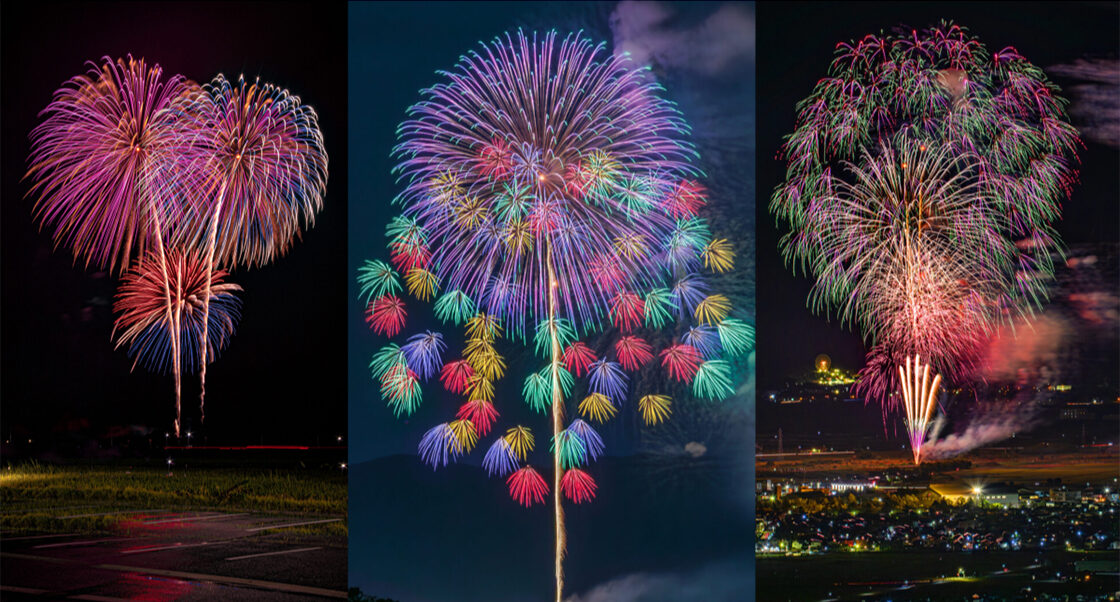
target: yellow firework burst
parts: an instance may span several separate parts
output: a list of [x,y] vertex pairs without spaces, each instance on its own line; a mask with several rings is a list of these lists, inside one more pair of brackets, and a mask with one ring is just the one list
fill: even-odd
[[513,452],[521,461],[525,460],[528,452],[532,451],[534,444],[534,437],[529,427],[517,426],[508,430],[504,438]]
[[471,362],[471,367],[475,369],[477,373],[492,381],[495,381],[503,377],[506,366],[504,359],[498,352],[491,347],[489,350],[477,354],[474,362]]
[[702,253],[705,267],[719,273],[725,272],[731,270],[734,264],[734,254],[730,242],[726,239],[715,239],[706,245]]
[[460,227],[467,230],[474,230],[481,224],[489,211],[482,199],[477,196],[465,196],[455,206],[456,224]]
[[474,447],[478,440],[477,432],[473,423],[468,420],[460,420],[451,421],[448,425],[454,435],[458,448],[458,453],[469,453]]
[[648,426],[656,425],[667,420],[671,413],[671,397],[664,395],[651,395],[642,396],[638,403],[638,408],[642,415],[645,423]]
[[436,177],[429,181],[429,186],[432,192],[434,198],[440,205],[449,206],[457,201],[463,195],[463,188],[459,175],[449,171],[444,171],[439,173]]
[[466,325],[466,333],[469,338],[488,342],[492,342],[501,336],[502,329],[497,320],[494,316],[480,312],[470,319]]
[[639,233],[630,232],[615,238],[614,243],[614,247],[617,253],[624,258],[633,260],[644,255],[647,249],[646,237]]
[[592,393],[583,399],[578,406],[578,410],[582,416],[600,423],[606,422],[616,414],[617,410],[611,402],[609,398],[602,394],[596,393]]
[[438,281],[435,275],[431,272],[425,269],[419,268],[412,268],[406,275],[405,279],[410,293],[421,301],[427,301],[434,297],[438,287]]
[[695,310],[695,316],[700,323],[714,326],[719,324],[730,312],[732,307],[728,298],[721,294],[713,294],[702,300],[697,306]]
[[530,252],[533,246],[534,235],[531,227],[524,220],[515,220],[507,225],[503,233],[505,243],[508,250],[512,252],[524,254]]
[[493,382],[480,374],[475,374],[468,379],[466,393],[468,399],[475,400],[493,401],[495,392]]

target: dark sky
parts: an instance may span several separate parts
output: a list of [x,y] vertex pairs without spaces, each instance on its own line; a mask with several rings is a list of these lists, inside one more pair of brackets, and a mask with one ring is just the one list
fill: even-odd
[[[858,335],[806,309],[806,299],[812,281],[800,276],[795,278],[783,264],[778,248],[774,219],[766,212],[770,194],[783,175],[785,166],[775,158],[782,136],[793,131],[796,102],[809,95],[818,79],[826,76],[836,44],[903,24],[924,28],[946,18],[969,28],[991,51],[1014,45],[1025,58],[1044,68],[1089,57],[1117,59],[1118,3],[1042,3],[909,2],[855,3],[761,3],[758,7],[758,83],[759,87],[758,170],[758,313],[761,318],[758,329],[758,384],[760,395],[809,370],[816,354],[828,353],[836,366],[854,370],[861,368],[865,350]],[[1057,228],[1068,245],[1116,242],[1119,214],[1116,169],[1120,161],[1116,148],[1086,140],[1087,149],[1082,153],[1081,182],[1063,208],[1063,219]],[[1051,78],[1064,87],[1074,83],[1051,74]]]
[[34,199],[25,197],[27,183],[21,181],[29,148],[28,134],[60,83],[87,70],[86,61],[132,54],[203,83],[221,72],[233,78],[242,73],[289,89],[317,110],[330,159],[327,192],[318,220],[288,254],[264,268],[236,270],[230,279],[244,288],[241,325],[224,354],[208,371],[206,425],[198,425],[197,377],[184,376],[184,425],[214,442],[275,443],[312,442],[345,434],[345,333],[346,103],[345,5],[341,3],[289,4],[196,3],[64,4],[5,3],[3,15],[3,198],[2,293],[3,364],[2,405],[4,434],[27,427],[38,433],[70,421],[88,421],[94,434],[112,425],[144,425],[162,431],[170,428],[175,413],[172,377],[133,371],[124,349],[114,350],[110,340],[116,279],[75,265],[67,249],[53,250],[50,231],[39,232],[31,214]]

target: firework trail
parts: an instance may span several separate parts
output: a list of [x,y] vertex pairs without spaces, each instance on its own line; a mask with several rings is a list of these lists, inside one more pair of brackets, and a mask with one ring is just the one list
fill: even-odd
[[[749,326],[734,318],[727,297],[710,291],[701,274],[733,270],[733,254],[726,240],[714,238],[702,213],[707,201],[684,120],[645,73],[581,35],[529,34],[519,31],[498,38],[461,58],[454,70],[439,72],[445,80],[426,90],[398,131],[396,174],[405,188],[394,201],[403,211],[387,226],[389,262],[367,261],[357,275],[362,294],[370,308],[387,307],[404,282],[412,297],[433,302],[438,319],[466,329],[462,357],[442,364],[442,338],[434,333],[415,334],[403,348],[391,344],[375,355],[370,368],[375,379],[408,380],[405,392],[393,381],[382,394],[397,414],[414,412],[420,402],[412,384],[438,376],[446,390],[467,397],[456,418],[474,426],[463,441],[449,423],[433,428],[420,443],[420,458],[435,468],[467,452],[499,416],[494,406],[494,383],[507,369],[499,348],[506,340],[533,348],[548,364],[524,378],[525,403],[551,418],[552,485],[525,461],[535,442],[529,428],[516,425],[487,446],[483,464],[489,475],[506,476],[511,497],[524,506],[542,502],[551,490],[554,507],[556,600],[561,600],[566,535],[562,498],[578,504],[592,500],[599,485],[585,467],[603,452],[603,441],[587,421],[568,417],[568,404],[579,380],[589,393],[575,410],[592,421],[608,421],[629,398],[641,399],[640,410],[650,425],[669,419],[671,399],[641,390],[627,373],[663,365],[694,382],[697,395],[717,401],[732,393],[731,376],[725,360],[749,350]],[[686,331],[691,324],[712,357],[704,359],[695,348],[676,341],[671,358],[655,348],[654,332],[670,328]],[[598,350],[578,339],[607,332],[618,332],[622,337]],[[387,322],[370,319],[373,328],[385,331]]]
[[1044,304],[1054,268],[1052,256],[1061,247],[1053,224],[1060,218],[1060,201],[1069,195],[1076,178],[1077,131],[1068,123],[1064,101],[1043,72],[1009,47],[992,53],[962,27],[946,22],[924,30],[906,29],[838,45],[829,74],[797,108],[797,129],[786,137],[781,154],[788,162],[786,181],[776,187],[769,209],[790,228],[780,242],[787,264],[816,279],[808,303],[816,312],[836,315],[862,332],[871,349],[857,386],[869,399],[883,403],[884,415],[900,405],[907,414],[907,428],[917,462],[941,376],[959,383],[972,375],[985,345],[996,329]]

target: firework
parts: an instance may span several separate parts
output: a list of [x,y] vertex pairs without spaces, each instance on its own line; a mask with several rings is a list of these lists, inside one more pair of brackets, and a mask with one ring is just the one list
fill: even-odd
[[488,476],[505,476],[513,472],[518,469],[519,465],[518,459],[506,437],[498,437],[491,446],[485,455],[482,463],[483,467],[487,472]]
[[595,353],[584,342],[575,342],[570,345],[564,350],[562,358],[565,367],[577,377],[581,377],[597,359]]
[[597,486],[593,478],[585,472],[577,468],[571,468],[566,470],[561,480],[561,487],[564,494],[568,499],[575,503],[581,503],[585,501],[589,501],[595,497],[595,493]]
[[370,302],[367,308],[366,321],[374,332],[388,336],[394,336],[403,329],[407,315],[404,303],[397,296],[381,296]]
[[520,504],[526,506],[544,502],[546,496],[548,492],[548,485],[538,472],[530,466],[525,466],[509,475],[507,482],[511,496]]
[[587,423],[582,420],[577,418],[570,423],[567,430],[577,436],[583,444],[588,456],[591,460],[597,459],[602,453],[605,448],[604,442],[597,432]]
[[652,346],[643,339],[633,336],[623,336],[616,342],[615,347],[619,362],[624,369],[630,371],[635,371],[645,364],[653,358]]
[[445,364],[440,373],[440,378],[446,390],[454,394],[460,394],[465,391],[471,379],[475,374],[474,370],[467,360],[458,360]]
[[587,458],[587,450],[583,441],[576,433],[569,429],[566,429],[559,432],[553,441],[553,445],[550,449],[559,460],[563,468],[567,470],[584,464]]
[[724,351],[733,356],[740,356],[752,349],[754,344],[754,329],[748,324],[734,318],[729,318],[720,322],[717,328],[720,346]]
[[442,322],[450,322],[456,325],[466,322],[475,312],[475,307],[473,301],[463,293],[459,291],[451,291],[441,296],[435,304],[434,309],[436,315]]
[[34,183],[29,192],[39,197],[33,213],[44,226],[53,226],[56,244],[67,247],[88,266],[93,265],[115,271],[126,270],[134,257],[144,257],[151,246],[161,244],[167,228],[177,226],[172,222],[182,214],[170,200],[181,188],[163,166],[174,159],[175,141],[190,132],[181,112],[172,106],[198,92],[197,85],[177,75],[167,77],[159,65],[130,57],[114,61],[105,56],[100,67],[91,63],[89,72],[69,80],[56,92],[51,103],[41,113],[45,118],[31,133],[31,151],[27,175]]
[[[304,226],[310,227],[321,207],[326,186],[328,158],[315,111],[286,90],[257,81],[251,84],[241,77],[236,84],[219,74],[185,105],[194,133],[179,140],[176,171],[190,175],[192,211],[199,217],[197,227],[179,230],[177,245],[204,250],[208,269],[215,265],[252,267],[263,265],[285,254]],[[203,347],[200,406],[204,408],[206,355]],[[204,314],[209,311],[209,304],[204,302]]]
[[408,343],[401,347],[401,351],[404,355],[409,367],[413,369],[420,378],[426,380],[434,376],[441,367],[441,354],[446,348],[442,334],[428,331],[409,337]]
[[[184,112],[175,107],[198,92],[197,85],[176,75],[165,80],[161,67],[131,58],[113,61],[106,57],[99,69],[91,64],[90,72],[67,81],[44,111],[45,120],[31,132],[32,148],[27,176],[35,181],[29,193],[39,195],[34,214],[43,225],[54,225],[56,243],[70,248],[77,259],[115,271],[127,268],[134,257],[145,257],[148,246],[155,246],[157,264],[147,263],[146,270],[157,268],[162,281],[165,335],[147,332],[144,356],[170,356],[176,396],[175,434],[180,432],[181,329],[174,306],[164,238],[181,224],[185,213],[178,200],[186,188],[167,165],[176,159],[175,142],[191,132]],[[206,331],[209,320],[204,316],[201,340],[211,340]],[[157,342],[167,347],[157,351]],[[204,353],[208,345],[197,345]]]
[[[119,297],[121,340],[145,366],[174,373],[176,397],[176,436],[180,427],[180,381],[182,366],[200,373],[202,419],[207,365],[232,334],[239,307],[227,283],[215,294],[215,280],[225,278],[215,263],[228,267],[262,264],[285,251],[299,231],[300,215],[309,226],[325,189],[327,159],[314,112],[299,104],[299,99],[269,86],[232,86],[221,77],[203,88],[178,75],[166,78],[160,66],[129,58],[108,60],[64,84],[43,113],[45,120],[33,130],[28,177],[34,181],[31,192],[39,195],[35,217],[55,229],[56,244],[68,246],[77,258],[114,272],[127,270]],[[370,306],[370,324],[376,331],[395,334],[404,316],[403,305],[386,300]],[[361,275],[364,294],[392,294],[399,285],[373,261]],[[162,319],[152,312],[158,289],[162,289]],[[199,357],[187,359],[186,349],[194,350]]]
[[367,305],[373,297],[382,297],[388,295],[394,295],[401,290],[400,275],[388,264],[379,260],[367,260],[359,270],[358,281],[361,293]]
[[[173,250],[162,259],[153,251],[124,275],[114,306],[114,312],[119,314],[113,328],[117,347],[126,346],[130,357],[151,371],[178,375],[183,368],[192,373],[198,370],[199,347],[206,341],[209,357],[214,358],[228,345],[240,316],[240,302],[234,294],[242,289],[234,284],[224,282],[226,274],[220,271],[212,274],[210,292],[212,311],[205,318],[202,306],[208,275],[200,256]],[[177,403],[175,425],[182,423]],[[172,312],[167,312],[169,290]],[[203,328],[203,319],[209,320],[208,328]]]
[[452,457],[458,456],[463,452],[463,448],[454,431],[448,423],[442,423],[428,430],[422,438],[419,447],[419,454],[424,462],[431,465],[434,469],[440,466],[446,466]]
[[702,361],[702,356],[695,348],[687,344],[676,344],[662,351],[661,358],[662,365],[671,377],[687,384],[691,383]]
[[534,444],[534,437],[531,432],[527,427],[518,426],[508,430],[505,437],[516,457],[524,462],[528,452],[532,451]]
[[646,424],[650,426],[658,424],[668,419],[671,413],[671,398],[664,395],[646,395],[639,399],[638,407]]
[[905,368],[899,365],[899,373],[904,407],[907,418],[906,423],[915,464],[920,464],[921,449],[934,407],[942,375],[937,375],[930,381],[930,365],[921,363],[919,356],[905,358]]
[[692,347],[705,359],[712,359],[717,357],[722,353],[722,349],[718,329],[710,326],[702,325],[691,328],[681,336],[681,341],[686,344]]
[[382,396],[393,409],[397,417],[402,414],[410,415],[418,408],[422,398],[419,380],[416,373],[403,364],[396,364],[388,369],[380,378],[381,387],[380,391]]
[[798,107],[797,128],[786,140],[782,153],[789,161],[786,180],[774,192],[770,210],[791,229],[780,243],[787,262],[816,279],[808,304],[817,312],[835,314],[846,324],[857,327],[873,345],[856,387],[869,399],[883,402],[884,412],[903,405],[916,462],[942,374],[958,383],[971,377],[980,350],[998,326],[1025,315],[1044,302],[1059,242],[1053,226],[1076,178],[1075,151],[1080,142],[1065,113],[1065,102],[1043,72],[1009,47],[993,54],[961,26],[945,23],[923,30],[905,29],[839,46],[829,74]]
[[578,410],[581,415],[597,422],[605,422],[614,416],[618,411],[609,398],[604,395],[597,393],[592,393],[583,399],[578,406]]
[[703,362],[698,368],[693,379],[693,393],[698,397],[711,400],[721,400],[731,395],[734,391],[732,384],[730,365],[726,360],[711,360]]
[[473,424],[479,436],[486,436],[491,429],[493,423],[499,416],[497,411],[492,402],[484,400],[472,400],[463,404],[458,411],[457,416],[460,420],[468,421]]
[[[657,368],[654,345],[666,340],[638,331],[698,320],[710,326],[690,335],[712,357],[702,356],[695,347],[674,340],[659,364],[675,378],[690,383],[705,360],[716,361],[721,352],[719,325],[725,322],[732,352],[744,352],[742,323],[733,321],[729,299],[710,292],[699,271],[726,272],[734,266],[728,240],[714,238],[701,212],[708,201],[680,113],[658,96],[658,86],[624,57],[610,55],[581,36],[528,35],[518,31],[467,55],[410,110],[410,119],[400,126],[396,173],[404,189],[395,200],[403,212],[388,225],[390,264],[371,262],[362,270],[363,294],[391,295],[398,271],[409,293],[423,302],[435,298],[434,312],[442,321],[465,325],[464,362],[444,365],[441,380],[448,391],[468,397],[457,416],[485,437],[496,417],[494,384],[507,369],[497,345],[523,343],[548,362],[540,370],[526,375],[520,389],[528,406],[551,417],[552,485],[525,463],[534,443],[529,429],[518,426],[490,444],[483,461],[488,474],[506,476],[512,498],[528,506],[553,493],[557,601],[563,589],[562,564],[566,539],[562,497],[578,503],[593,499],[597,485],[584,466],[603,454],[603,440],[584,419],[566,420],[577,378],[587,378],[588,394],[575,408],[586,419],[602,423],[616,415],[630,392],[630,372]],[[398,352],[393,347],[379,352],[371,366],[382,379],[412,370],[422,379],[435,369],[429,357],[409,350],[412,341]],[[421,458],[433,465],[456,459],[444,430],[434,430]],[[728,368],[718,362],[706,369],[697,391],[714,398],[728,387]],[[622,338],[613,339],[616,362],[579,339],[606,342],[596,334],[617,329]],[[657,397],[643,413],[663,420],[668,417],[668,398]]]

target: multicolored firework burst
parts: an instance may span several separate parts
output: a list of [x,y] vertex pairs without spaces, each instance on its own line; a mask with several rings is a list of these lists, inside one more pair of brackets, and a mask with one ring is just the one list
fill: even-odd
[[[234,284],[224,282],[226,274],[220,271],[211,273],[197,254],[171,250],[164,261],[154,253],[150,253],[124,275],[113,309],[118,315],[114,328],[117,347],[128,346],[128,354],[151,371],[180,373],[184,365],[189,373],[199,370],[199,347],[206,341],[208,358],[216,358],[232,337],[240,316],[240,302],[234,294],[242,289]],[[203,300],[209,286],[211,312],[205,312]],[[171,314],[167,312],[167,290],[170,294]],[[176,427],[177,431],[180,419],[177,406]],[[203,320],[210,323],[204,327]]]
[[[71,248],[77,260],[127,273],[117,303],[120,345],[127,344],[139,363],[160,371],[170,366],[175,378],[177,437],[180,425],[180,380],[182,363],[200,371],[204,400],[206,366],[232,334],[238,306],[231,293],[239,287],[220,283],[225,274],[214,265],[260,265],[283,253],[321,207],[325,189],[327,158],[314,111],[289,94],[270,85],[232,85],[219,75],[211,85],[200,86],[178,75],[165,79],[161,67],[130,57],[113,61],[105,57],[102,65],[66,83],[43,112],[45,120],[33,130],[28,177],[35,181],[30,192],[39,196],[34,215],[45,225],[54,225],[56,243]],[[385,308],[376,321],[387,331],[404,318]],[[184,349],[193,349],[199,357],[186,359]],[[156,315],[155,303],[161,298],[163,316]],[[211,302],[219,304],[212,319]]]
[[[1060,246],[1053,224],[1060,218],[1060,203],[1076,181],[1077,132],[1068,122],[1064,101],[1042,71],[1010,47],[991,53],[963,27],[944,23],[924,30],[904,29],[839,45],[829,74],[798,107],[797,128],[787,137],[782,152],[788,163],[786,181],[776,188],[769,208],[791,228],[780,243],[787,262],[817,280],[808,300],[814,311],[837,314],[845,323],[859,327],[872,348],[857,386],[869,399],[883,402],[884,412],[903,407],[916,463],[941,375],[959,382],[971,375],[984,344],[998,326],[1043,304],[1053,272],[1052,255]],[[936,372],[929,392],[928,370]]]
[[[374,311],[391,305],[403,278],[412,297],[433,302],[437,318],[453,325],[465,324],[466,341],[461,358],[442,363],[443,338],[434,333],[415,334],[403,348],[391,344],[376,354],[370,366],[386,400],[397,414],[415,412],[420,402],[412,383],[438,375],[447,391],[467,397],[455,418],[474,427],[456,429],[452,421],[429,430],[420,444],[421,459],[437,468],[468,452],[497,419],[493,384],[508,368],[498,348],[506,338],[530,346],[548,363],[525,378],[522,390],[528,406],[551,417],[552,490],[554,507],[556,600],[561,600],[566,533],[562,497],[579,504],[593,499],[598,486],[586,467],[603,452],[603,441],[587,421],[567,418],[577,387],[588,392],[577,411],[599,423],[612,418],[627,401],[640,399],[639,410],[649,426],[670,419],[671,398],[643,391],[648,381],[634,378],[638,371],[657,366],[654,333],[668,327],[685,332],[690,324],[705,329],[687,336],[702,340],[709,357],[676,340],[660,364],[690,383],[696,396],[716,401],[732,394],[735,380],[723,358],[747,353],[752,343],[752,328],[729,316],[732,308],[726,296],[710,293],[701,271],[724,272],[733,267],[733,255],[725,239],[714,239],[701,213],[707,201],[684,120],[645,71],[580,35],[529,34],[519,31],[498,38],[466,56],[409,111],[410,119],[400,125],[396,172],[405,188],[395,201],[403,210],[388,226],[390,262],[368,261],[358,273],[361,294]],[[543,502],[551,487],[536,469],[524,464],[535,440],[527,427],[515,426],[488,445],[483,464],[490,476],[506,476],[511,497],[524,506]],[[622,335],[598,351],[579,339],[606,332]],[[370,314],[371,327],[384,332],[392,324]]]
[[[315,214],[321,210],[326,187],[328,159],[316,112],[287,90],[257,81],[251,84],[241,76],[235,85],[220,74],[183,108],[193,135],[181,138],[176,154],[183,178],[190,181],[192,213],[197,217],[193,228],[181,230],[176,244],[203,252],[208,268],[265,265],[285,253],[304,227],[313,225]],[[204,411],[207,347],[201,347],[200,408]],[[204,315],[209,312],[209,295],[205,295]],[[203,319],[204,336],[209,320]]]

